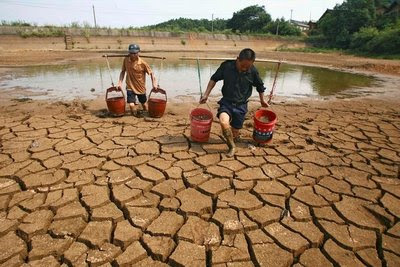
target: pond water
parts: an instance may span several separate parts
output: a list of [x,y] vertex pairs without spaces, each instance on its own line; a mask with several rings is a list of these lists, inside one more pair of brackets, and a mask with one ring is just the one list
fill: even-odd
[[[19,90],[19,98],[28,97],[34,99],[64,100],[81,99],[93,99],[103,95],[106,88],[110,87],[111,83],[110,75],[105,61],[59,65],[27,67],[19,68],[1,78],[0,85],[0,90],[14,90],[18,88],[27,90]],[[342,94],[355,89],[369,87],[375,84],[376,79],[370,76],[344,72],[322,68],[283,64],[280,70],[277,82],[276,95],[284,97],[322,97]],[[181,96],[192,96],[198,100],[200,93],[197,66],[195,61],[173,61],[165,60],[162,67],[159,60],[146,59],[160,81],[160,87],[166,89],[170,99],[177,99]],[[256,66],[267,88],[267,95],[271,87],[275,76],[276,64],[256,62]],[[221,63],[220,61],[200,61],[201,86],[204,93],[209,79]],[[110,60],[112,79],[117,83],[123,58],[115,58]],[[220,95],[222,84],[221,80],[214,89],[212,95]],[[151,83],[148,76],[146,87],[151,89]],[[256,89],[252,95],[257,96]]]

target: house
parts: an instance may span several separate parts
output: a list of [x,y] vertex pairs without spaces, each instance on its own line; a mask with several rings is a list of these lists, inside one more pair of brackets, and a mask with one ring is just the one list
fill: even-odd
[[318,26],[318,24],[322,21],[324,17],[333,12],[333,10],[331,9],[327,9],[319,19],[316,23],[316,26]]
[[309,21],[308,23],[309,29],[310,31],[316,29],[317,25],[317,22],[313,21]]
[[309,26],[306,22],[299,21],[293,20],[291,20],[290,23],[302,31],[302,32],[307,31],[308,31],[310,27]]

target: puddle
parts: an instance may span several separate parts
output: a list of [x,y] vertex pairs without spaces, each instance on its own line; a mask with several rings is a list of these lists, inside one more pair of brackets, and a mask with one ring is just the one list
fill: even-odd
[[[17,98],[29,97],[33,99],[48,100],[92,99],[105,95],[105,89],[111,86],[110,76],[105,61],[72,64],[15,68],[0,79],[0,90],[12,91]],[[378,80],[373,77],[364,75],[344,72],[322,68],[284,64],[281,68],[276,87],[276,95],[283,97],[319,97],[334,96],[350,97],[356,93],[358,88],[367,88],[375,85]],[[196,61],[165,61],[161,70],[160,60],[147,59],[156,74],[157,79],[160,79],[160,86],[166,90],[170,99],[177,98],[184,99],[191,96],[196,98],[200,95]],[[275,72],[275,64],[257,62],[256,65],[267,88],[267,95],[273,83]],[[202,90],[205,91],[209,79],[221,63],[217,61],[201,61],[201,68]],[[112,77],[116,83],[119,76],[122,59],[110,59]],[[212,95],[219,96],[222,85],[222,81],[215,86]],[[147,89],[152,85],[148,76],[147,83]],[[257,96],[255,88],[252,95]],[[345,94],[351,90],[352,94]],[[15,88],[19,89],[16,95]],[[363,91],[359,90],[361,95]]]

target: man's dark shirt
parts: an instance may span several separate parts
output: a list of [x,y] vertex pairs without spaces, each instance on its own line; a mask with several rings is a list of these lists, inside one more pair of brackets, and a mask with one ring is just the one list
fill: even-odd
[[223,99],[235,104],[239,104],[246,103],[252,94],[252,86],[256,87],[257,91],[261,93],[265,91],[265,88],[263,82],[260,77],[257,69],[253,66],[246,72],[239,72],[236,67],[236,60],[228,60],[223,62],[214,74],[212,75],[211,80],[216,82],[222,80],[224,81],[223,85],[222,90]]

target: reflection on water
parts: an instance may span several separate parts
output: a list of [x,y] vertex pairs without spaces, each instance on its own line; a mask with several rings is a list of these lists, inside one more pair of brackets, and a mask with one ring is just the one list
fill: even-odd
[[[105,89],[111,85],[111,79],[105,62],[87,62],[83,63],[51,66],[26,67],[5,77],[0,83],[0,90],[7,90],[15,87],[28,88],[36,96],[29,96],[35,99],[53,99],[68,100],[77,98],[86,99],[92,99],[104,94]],[[372,86],[374,78],[362,75],[342,72],[321,68],[283,64],[281,68],[277,83],[276,93],[278,96],[293,97],[322,96],[334,95],[349,89]],[[146,61],[151,65],[162,88],[166,89],[170,98],[184,95],[195,96],[200,95],[196,61],[165,61],[162,67],[159,60],[150,59]],[[269,92],[272,85],[275,73],[275,65],[266,63],[255,63]],[[221,62],[203,61],[201,65],[201,84],[204,92],[209,79]],[[112,80],[117,83],[123,59],[119,58],[110,60]],[[220,95],[221,81],[213,91],[213,95]],[[151,82],[148,76],[147,83],[147,88],[151,88]],[[258,94],[254,89],[254,95]]]

